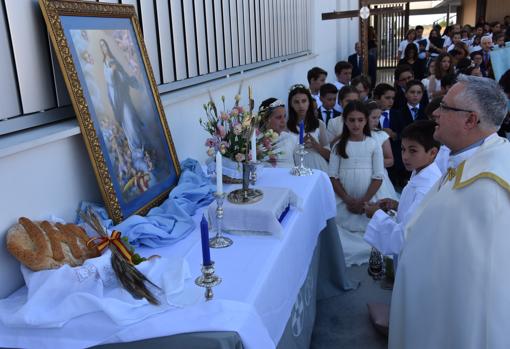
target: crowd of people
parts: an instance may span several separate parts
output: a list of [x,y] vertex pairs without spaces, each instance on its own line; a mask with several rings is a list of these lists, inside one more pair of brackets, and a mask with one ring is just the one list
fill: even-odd
[[[396,324],[390,332],[390,347],[444,347],[436,338],[416,333],[425,320],[413,321],[413,311],[422,311],[428,321],[434,321],[434,311],[442,312],[429,296],[421,305],[409,304],[410,299],[420,304],[415,287],[407,284],[410,280],[426,290],[429,286],[409,269],[417,266],[431,285],[435,284],[434,273],[441,273],[443,283],[450,285],[447,272],[429,271],[427,262],[416,259],[420,256],[438,268],[443,268],[437,263],[448,263],[449,256],[442,247],[437,254],[438,261],[428,261],[427,256],[435,253],[422,247],[434,249],[434,237],[445,230],[437,216],[442,213],[450,230],[459,223],[473,241],[480,239],[470,226],[475,226],[484,231],[483,223],[490,230],[487,234],[496,241],[507,242],[508,238],[498,236],[501,227],[476,213],[475,207],[493,217],[483,201],[467,203],[452,200],[450,208],[446,203],[453,189],[463,188],[467,195],[480,195],[478,187],[488,186],[500,194],[503,204],[486,204],[496,212],[509,205],[510,183],[507,179],[509,166],[504,169],[501,164],[486,163],[482,165],[470,161],[470,157],[482,153],[481,149],[493,147],[498,149],[492,156],[508,150],[510,98],[510,70],[503,74],[498,84],[494,79],[490,52],[504,46],[510,39],[510,15],[501,23],[480,23],[473,28],[456,24],[446,28],[442,34],[439,26],[433,27],[428,38],[423,38],[423,27],[412,28],[399,48],[398,54],[401,58],[395,70],[393,85],[385,83],[377,84],[352,64],[360,60],[339,61],[334,67],[335,77],[329,83],[327,70],[314,66],[307,74],[308,86],[298,84],[291,87],[287,101],[287,116],[284,102],[275,98],[266,99],[259,108],[263,116],[260,128],[271,128],[280,134],[278,145],[284,151],[278,165],[290,167],[296,163],[292,153],[298,143],[299,123],[304,121],[305,166],[326,172],[329,176],[337,199],[337,223],[347,266],[369,262],[369,273],[376,278],[384,272],[382,254],[389,256],[404,275],[395,286],[398,299],[392,309],[392,323]],[[460,243],[464,251],[455,251],[458,264],[462,262],[462,253],[473,253],[475,260],[466,263],[471,267],[470,272],[482,272],[495,275],[489,264],[480,260],[478,248],[465,241]],[[475,290],[460,298],[475,305],[469,309],[487,314],[481,309],[483,301],[469,299],[483,295],[482,285],[476,285]],[[471,328],[478,336],[474,346],[461,339],[449,347],[476,347],[488,334],[482,329]],[[470,223],[470,216],[456,211],[455,205],[465,204],[481,222]],[[475,313],[460,311],[449,317],[458,321]],[[423,236],[408,242],[410,230],[418,231]],[[446,303],[448,297],[434,290],[434,296]],[[434,232],[424,233],[429,228],[425,219],[432,219]],[[498,248],[484,242],[487,254]],[[414,346],[418,338],[428,345]],[[434,201],[428,209],[421,201]],[[480,178],[487,178],[474,185],[464,188]],[[435,196],[428,195],[431,189],[440,193]],[[496,254],[495,261],[507,258]],[[457,190],[459,200],[466,197]],[[405,255],[404,247],[414,251]],[[483,162],[484,156],[480,155],[478,160]],[[453,223],[453,216],[460,222]]]

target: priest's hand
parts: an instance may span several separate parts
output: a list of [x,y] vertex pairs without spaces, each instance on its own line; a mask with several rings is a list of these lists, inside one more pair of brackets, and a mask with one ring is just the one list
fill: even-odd
[[379,203],[373,203],[365,202],[364,205],[364,211],[366,215],[368,218],[372,218],[376,211],[380,208],[378,204]]

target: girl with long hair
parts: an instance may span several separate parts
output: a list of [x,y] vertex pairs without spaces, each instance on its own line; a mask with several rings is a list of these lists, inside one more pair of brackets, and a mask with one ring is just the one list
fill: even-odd
[[362,102],[354,101],[347,104],[344,110],[344,122],[342,134],[338,142],[332,149],[328,173],[330,177],[337,199],[337,212],[336,221],[339,229],[347,265],[367,263],[371,248],[363,239],[363,234],[368,223],[368,219],[364,214],[364,202],[375,202],[383,197],[379,194],[384,172],[382,149],[376,140],[372,138],[368,120],[368,110]]
[[438,56],[436,60],[435,73],[435,78],[440,81],[444,76],[455,73],[454,72],[454,70],[453,59],[451,55],[445,52],[443,52]]
[[304,85],[298,84],[291,87],[288,97],[288,114],[287,129],[297,137],[299,134],[299,124],[303,121],[305,134],[304,141],[305,148],[309,151],[304,157],[304,165],[309,168],[321,170],[326,172],[328,168],[328,163],[330,152],[327,148],[328,144],[328,136],[326,127],[323,121],[317,118],[313,105],[313,98],[308,90]]

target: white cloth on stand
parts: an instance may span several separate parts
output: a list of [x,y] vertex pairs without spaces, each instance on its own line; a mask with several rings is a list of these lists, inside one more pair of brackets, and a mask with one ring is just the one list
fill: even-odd
[[[263,192],[263,197],[260,201],[249,204],[234,204],[225,199],[223,204],[224,214],[222,221],[222,229],[229,232],[238,234],[255,235],[273,235],[281,237],[283,233],[283,228],[281,224],[278,220],[282,214],[289,206],[300,207],[298,197],[292,190],[287,188],[265,187],[254,186]],[[208,218],[214,231],[217,224],[217,217],[216,213],[217,205],[216,200],[208,206]]]
[[404,229],[410,218],[432,186],[439,180],[442,174],[434,161],[433,163],[422,169],[417,175],[414,170],[408,183],[404,188],[399,203],[397,213],[396,220],[381,210],[377,210],[367,226],[364,237],[365,241],[385,255],[400,254],[404,241]]

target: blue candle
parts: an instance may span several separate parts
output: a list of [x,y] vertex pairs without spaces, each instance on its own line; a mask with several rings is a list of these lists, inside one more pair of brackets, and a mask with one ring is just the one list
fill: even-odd
[[304,142],[304,123],[302,120],[299,124],[299,144],[303,144]]
[[203,260],[203,264],[204,266],[211,265],[210,253],[209,246],[209,238],[208,223],[205,217],[205,215],[203,215],[200,225],[201,231],[202,254]]

